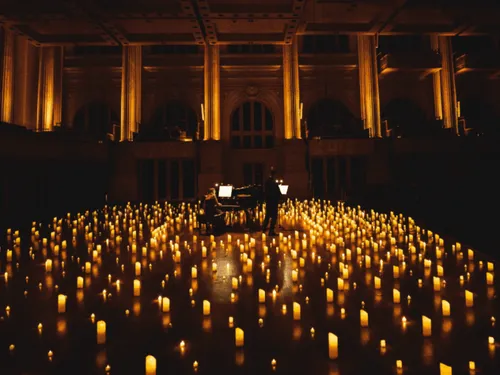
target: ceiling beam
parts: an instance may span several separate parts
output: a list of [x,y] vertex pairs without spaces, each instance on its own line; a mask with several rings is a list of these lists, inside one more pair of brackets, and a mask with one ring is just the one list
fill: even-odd
[[210,16],[210,10],[209,5],[207,0],[192,0],[193,6],[200,28],[203,32],[206,43],[211,44],[216,44],[218,40],[217,31],[215,23],[211,21]]
[[401,12],[403,10],[404,10],[409,3],[410,0],[395,0],[393,5],[386,7],[377,15],[373,21],[369,32],[378,34],[389,31],[394,21]]
[[293,38],[297,32],[299,25],[303,19],[304,12],[306,0],[294,0],[292,6],[292,18],[287,22],[285,26],[284,39],[284,44],[292,44]]

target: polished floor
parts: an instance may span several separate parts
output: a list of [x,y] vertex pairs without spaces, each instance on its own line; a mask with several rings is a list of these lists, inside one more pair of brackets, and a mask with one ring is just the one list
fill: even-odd
[[[49,223],[34,223],[30,232],[9,229],[2,240],[0,256],[0,374],[146,374],[146,355],[155,357],[157,374],[432,374],[440,374],[440,365],[450,366],[453,374],[469,374],[473,365],[477,374],[500,374],[500,332],[494,320],[500,318],[494,262],[464,245],[439,236],[402,215],[385,214],[321,202],[288,202],[281,208],[280,235],[273,238],[263,237],[261,232],[244,232],[238,224],[243,217],[233,218],[234,227],[231,231],[211,237],[196,230],[196,215],[190,206],[148,205],[105,208],[99,211],[55,219]],[[329,345],[330,333],[338,337],[338,348]],[[238,328],[244,331],[242,344],[235,337]],[[423,327],[423,316],[430,318],[430,327]],[[451,316],[444,316],[448,306]]]

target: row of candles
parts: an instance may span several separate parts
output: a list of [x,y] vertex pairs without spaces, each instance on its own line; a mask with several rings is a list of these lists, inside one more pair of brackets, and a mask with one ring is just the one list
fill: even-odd
[[[281,210],[285,223],[299,225],[308,232],[301,239],[298,230],[294,234],[295,245],[290,236],[286,237],[282,234],[270,243],[263,233],[262,238],[262,251],[266,256],[261,268],[269,275],[270,247],[276,247],[276,253],[290,253],[291,258],[304,270],[306,259],[321,265],[322,258],[315,252],[323,246],[332,258],[329,266],[337,264],[340,275],[337,279],[337,288],[339,292],[350,289],[350,270],[353,257],[361,256],[366,270],[372,268],[372,255],[375,265],[379,260],[382,271],[384,242],[389,242],[390,248],[385,257],[387,263],[395,257],[400,264],[392,266],[394,280],[399,279],[406,268],[404,259],[410,254],[415,255],[422,261],[426,270],[431,268],[432,263],[427,248],[435,241],[434,258],[440,263],[445,252],[443,239],[427,231],[428,242],[424,241],[420,233],[426,233],[409,220],[407,229],[401,222],[401,217],[380,215],[343,207],[321,206],[316,202],[290,202]],[[127,207],[121,218],[124,225],[128,220],[132,222],[128,229],[128,239],[131,244],[129,251],[134,255],[160,254],[160,260],[167,256],[169,249],[175,264],[181,264],[184,252],[196,251],[198,239],[196,235],[191,236],[192,250],[185,240],[183,245],[178,234],[168,243],[168,237],[173,234],[171,229],[183,224],[191,231],[196,224],[194,212],[190,207],[183,208],[178,215],[171,209],[163,218],[161,209],[153,208],[155,219],[150,219],[150,226],[164,219],[165,223],[153,231],[149,244],[138,251],[138,242],[143,236],[141,222],[138,226],[140,232],[136,232],[131,207]],[[98,233],[99,228],[95,219],[94,226],[84,226],[86,245],[93,262],[86,262],[82,269],[85,274],[91,274],[93,265],[100,262],[104,245],[97,244],[91,229]],[[243,266],[250,274],[253,270],[252,254],[256,252],[256,240],[245,233],[242,242],[238,239],[236,243]],[[65,240],[61,241],[62,220],[54,220],[54,230],[51,234],[50,245],[54,259],[58,261],[67,250],[68,244]],[[118,244],[122,241],[119,216],[115,215],[114,226],[109,215],[104,225],[111,228],[104,249],[109,252],[111,242]],[[133,296],[141,296],[141,286],[142,264],[136,260],[134,267]],[[329,358],[334,359],[338,357],[339,338],[331,331],[328,335]],[[436,267],[437,276],[433,276],[433,291],[439,292],[444,281],[444,266],[439,263]],[[97,321],[97,343],[106,343],[106,322]],[[210,252],[201,241],[201,259],[206,259],[217,246],[215,239],[212,235],[209,240]],[[426,316],[422,316],[422,335],[428,338],[432,333],[432,320]],[[459,260],[463,253],[470,262],[476,257],[472,250],[461,253],[461,245],[457,243],[452,250]],[[494,262],[487,262],[486,285],[494,286]],[[34,245],[41,244],[45,251],[50,242],[45,238],[40,239],[35,226],[32,230]],[[244,333],[242,328],[235,327],[235,347],[244,346]],[[170,298],[160,296],[158,303],[163,313],[170,312]],[[58,313],[66,313],[67,295],[58,294]],[[148,355],[146,362],[147,373],[151,375],[156,367],[156,359]],[[78,232],[83,226],[83,218],[72,222],[73,243]],[[301,304],[293,301],[293,320],[301,320]],[[360,309],[360,327],[368,327],[368,311]],[[474,306],[474,294],[465,289],[465,303],[468,308]],[[451,306],[448,301],[442,300],[442,316],[450,316]],[[334,303],[334,290],[326,287],[326,300],[328,304]],[[393,288],[393,304],[401,304],[401,292]],[[211,305],[209,300],[203,300],[203,315],[210,315]],[[19,233],[15,231],[13,244],[15,251],[20,247],[21,241]],[[45,267],[47,273],[53,272],[53,259],[46,258]],[[238,290],[241,276],[231,278],[232,290]],[[265,303],[266,293],[263,289],[258,289],[258,303]],[[299,282],[299,268],[291,270],[293,284]],[[403,237],[407,248],[406,252],[398,247],[397,237]],[[84,276],[77,276],[77,289],[84,289]],[[374,276],[374,290],[381,289],[381,277]],[[193,280],[198,279],[198,267],[192,266],[190,275]],[[8,249],[6,253],[6,261],[9,265],[13,260],[13,251]],[[440,369],[443,374],[451,373],[451,368],[443,364]],[[227,235],[227,246],[231,247],[233,243],[232,235]],[[488,339],[490,346],[496,343],[491,335]],[[217,263],[213,262],[212,272],[217,273]],[[322,287],[328,279],[328,272],[322,280]],[[362,245],[349,250],[348,244]],[[234,328],[234,320],[229,317],[229,325]],[[122,284],[117,280],[115,284],[117,291]],[[402,368],[402,362],[398,360],[395,367]],[[340,253],[342,261],[337,263],[336,256]],[[380,340],[380,347],[385,348],[385,340]],[[276,289],[272,289],[273,299],[276,299]],[[471,361],[470,368],[475,370],[475,364]],[[461,276],[460,281],[462,286],[465,279]],[[422,288],[422,279],[417,281]],[[401,323],[407,324],[404,316]],[[226,245],[220,240],[220,247]],[[31,256],[36,255],[32,249]],[[282,307],[286,313],[286,305]]]

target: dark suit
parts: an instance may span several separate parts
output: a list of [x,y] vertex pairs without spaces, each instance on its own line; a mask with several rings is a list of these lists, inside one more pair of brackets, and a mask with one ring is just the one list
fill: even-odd
[[263,225],[263,231],[265,231],[270,221],[269,234],[274,233],[278,215],[278,208],[279,202],[281,198],[281,192],[279,188],[279,185],[271,175],[266,181],[265,186],[265,191],[266,213]]

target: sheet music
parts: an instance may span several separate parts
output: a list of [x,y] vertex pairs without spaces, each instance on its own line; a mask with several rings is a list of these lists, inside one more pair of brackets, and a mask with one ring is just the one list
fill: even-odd
[[280,183],[279,188],[282,195],[287,195],[287,193],[289,185],[281,185]]
[[233,187],[229,185],[225,186],[221,186],[223,185],[219,186],[218,197],[221,198],[231,198],[232,194]]

